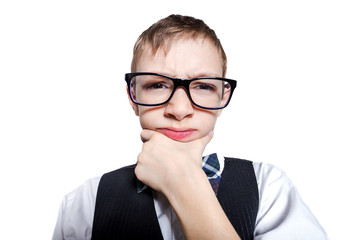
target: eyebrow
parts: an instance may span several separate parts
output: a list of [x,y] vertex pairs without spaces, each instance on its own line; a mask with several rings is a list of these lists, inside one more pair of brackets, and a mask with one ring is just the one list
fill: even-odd
[[207,72],[198,72],[200,73],[192,74],[188,75],[189,78],[204,77],[222,77],[222,75],[216,74],[212,72],[213,73]]
[[173,76],[175,75],[163,72],[156,72],[156,73],[168,76],[175,78],[184,79],[190,79],[200,77],[221,77],[223,76],[218,74],[212,73],[201,72],[194,74],[195,73],[186,74],[186,77],[185,78],[181,77]]

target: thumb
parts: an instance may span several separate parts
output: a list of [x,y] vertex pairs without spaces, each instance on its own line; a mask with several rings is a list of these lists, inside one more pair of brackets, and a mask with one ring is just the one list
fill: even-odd
[[141,132],[140,136],[143,143],[144,143],[150,140],[150,139],[153,135],[154,133],[155,135],[155,131],[150,130],[146,129],[143,129]]

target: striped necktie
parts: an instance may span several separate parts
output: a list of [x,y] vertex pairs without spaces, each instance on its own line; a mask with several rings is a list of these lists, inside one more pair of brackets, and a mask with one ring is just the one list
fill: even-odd
[[216,153],[213,153],[213,154],[206,156],[203,159],[202,168],[206,174],[213,189],[216,195],[218,192],[218,190],[221,178],[220,167],[219,161]]

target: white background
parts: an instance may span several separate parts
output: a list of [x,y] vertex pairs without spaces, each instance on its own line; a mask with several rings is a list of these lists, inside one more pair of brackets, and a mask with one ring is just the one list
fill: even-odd
[[230,105],[219,119],[215,136],[205,152],[219,151],[231,156],[272,163],[284,170],[297,187],[302,196],[332,239],[353,239],[358,236],[359,190],[360,130],[359,126],[360,80],[360,10],[358,1],[322,1],[318,0],[290,1],[165,1],[9,1],[0,2],[0,225],[1,239],[50,239],[62,197],[89,178],[134,162],[141,147],[139,123],[128,104],[123,77],[129,71],[133,44],[140,33],[156,21],[172,13],[191,15],[202,19],[216,31],[228,55],[228,77],[238,79],[238,87]]

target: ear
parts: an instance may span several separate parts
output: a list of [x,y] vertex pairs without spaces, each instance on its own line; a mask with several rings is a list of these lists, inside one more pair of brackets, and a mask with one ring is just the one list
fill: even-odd
[[130,94],[128,88],[126,88],[127,90],[128,99],[130,104],[133,109],[136,116],[139,116],[139,108],[137,104],[133,103],[130,97]]

